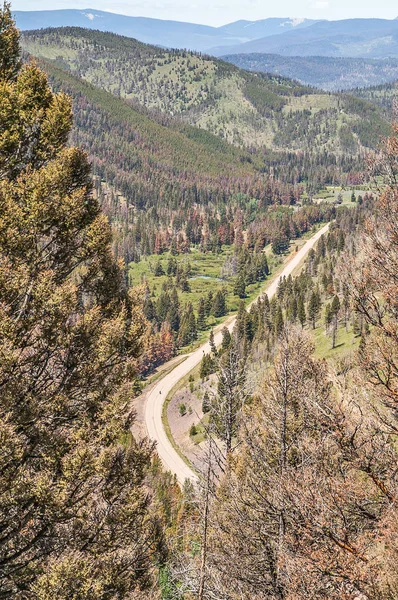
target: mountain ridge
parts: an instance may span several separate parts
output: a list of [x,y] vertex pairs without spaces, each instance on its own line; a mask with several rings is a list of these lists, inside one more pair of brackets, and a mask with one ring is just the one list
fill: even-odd
[[344,90],[349,91],[354,88],[360,88],[371,87],[391,83],[398,80],[398,58],[374,59],[339,57],[319,57],[315,56],[303,57],[298,56],[290,57],[273,54],[252,53],[250,54],[228,54],[220,58],[243,69],[256,72],[272,73],[281,76],[295,79],[304,84],[328,91],[336,92]]
[[[115,95],[140,104],[166,115],[178,116],[184,122],[210,132],[239,147],[292,151],[318,150],[353,156],[361,149],[372,147],[372,137],[386,134],[385,127],[375,108],[365,103],[359,108],[353,105],[352,100],[344,96],[333,96],[279,76],[247,72],[223,61],[188,51],[169,51],[113,34],[78,28],[63,28],[26,32],[20,38],[24,50],[34,56],[52,61],[60,67]],[[362,116],[370,117],[372,112],[370,125]]]
[[238,21],[217,27],[173,20],[166,20],[143,17],[134,17],[88,8],[86,9],[69,9],[38,11],[13,11],[18,27],[23,31],[52,27],[75,26],[106,31],[135,38],[142,42],[172,48],[187,48],[198,51],[208,51],[211,47],[223,44],[233,44],[240,43],[268,35],[283,34],[287,30],[295,28],[304,28],[316,22],[308,19],[275,18],[263,19],[256,21]]
[[398,21],[383,19],[349,19],[338,21],[320,21],[307,28],[285,32],[282,36],[269,36],[234,46],[213,48],[209,50],[216,56],[221,56],[227,54],[258,53],[279,54],[285,56],[329,56],[379,58],[398,56]]

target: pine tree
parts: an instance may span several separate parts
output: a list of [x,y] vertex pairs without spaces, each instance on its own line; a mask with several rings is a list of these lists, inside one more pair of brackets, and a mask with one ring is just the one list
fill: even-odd
[[170,248],[170,253],[173,257],[177,255],[178,255],[177,243],[175,237],[173,237]]
[[223,316],[227,313],[226,307],[225,294],[223,290],[218,290],[215,295],[214,298],[212,305],[212,313],[214,317],[218,318]]
[[337,333],[338,325],[338,319],[341,306],[340,307],[340,302],[339,298],[336,294],[332,301],[330,309],[330,315],[332,327],[332,348],[335,348],[336,342]]
[[141,304],[146,290],[126,291],[123,268],[112,257],[110,228],[93,194],[90,166],[84,151],[66,145],[71,125],[71,101],[63,94],[52,94],[44,75],[33,62],[21,67],[17,32],[12,21],[8,3],[0,11],[0,284],[0,530],[0,594],[5,598],[37,598],[41,600],[79,598],[102,600],[128,597],[148,585],[154,565],[159,559],[161,525],[150,508],[146,480],[152,456],[151,444],[128,441],[131,424],[125,413],[135,389],[135,365],[140,356],[147,324]]
[[205,414],[209,413],[211,409],[210,397],[209,396],[208,392],[206,391],[203,397],[202,404],[202,412]]
[[172,276],[176,275],[177,269],[177,263],[176,259],[172,256],[171,256],[168,261],[167,268],[167,275],[172,275]]
[[171,329],[174,333],[179,331],[180,323],[179,306],[172,302],[171,302],[168,310],[167,313],[166,319],[169,324]]
[[203,297],[202,296],[199,300],[198,307],[197,326],[199,330],[202,330],[206,328],[206,318],[205,301]]
[[213,302],[213,293],[210,291],[207,296],[205,302],[205,313],[207,317],[210,316],[212,308]]
[[156,264],[154,271],[154,273],[155,277],[159,277],[165,275],[165,272],[163,268],[162,264],[159,259],[159,261]]
[[226,351],[229,347],[231,343],[231,335],[227,327],[223,327],[222,332],[222,339],[221,348],[222,352]]
[[308,304],[308,316],[312,324],[312,328],[315,329],[316,325],[316,322],[319,317],[320,311],[320,304],[319,299],[317,294],[314,290],[311,295],[310,300]]
[[277,305],[276,310],[275,316],[274,323],[275,332],[279,335],[283,331],[284,323],[283,314],[282,309],[280,305]]
[[183,313],[180,326],[178,340],[180,347],[182,347],[192,343],[193,341],[197,339],[197,329],[195,316],[193,310],[192,304],[188,303]]
[[281,234],[274,238],[274,239],[272,243],[272,250],[274,254],[279,255],[284,253],[288,251],[289,250],[290,242],[287,236]]
[[236,295],[240,298],[245,298],[246,296],[246,288],[245,277],[242,272],[236,279],[234,286],[234,294]]
[[299,296],[298,301],[298,318],[302,327],[304,327],[304,326],[306,322],[306,313],[304,303],[302,296]]

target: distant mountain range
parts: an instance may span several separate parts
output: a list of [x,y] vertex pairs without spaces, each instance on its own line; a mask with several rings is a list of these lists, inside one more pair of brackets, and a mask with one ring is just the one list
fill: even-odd
[[372,59],[311,56],[307,57],[294,56],[290,57],[271,54],[251,53],[253,54],[234,54],[223,56],[223,59],[243,69],[258,72],[271,73],[297,80],[304,84],[330,91],[350,90],[354,88],[365,88],[390,83],[398,80],[398,58]]
[[321,56],[381,59],[379,58],[398,57],[398,20],[372,19],[354,19],[335,21],[282,18],[272,18],[255,21],[242,20],[219,27],[213,27],[183,22],[126,16],[89,8],[82,10],[15,11],[14,15],[18,26],[21,30],[32,30],[53,27],[75,26],[110,32],[134,38],[146,43],[169,48],[182,48],[204,52],[217,56],[255,53],[278,54],[284,56]]
[[319,56],[365,58],[377,58],[398,57],[398,19],[393,20],[375,19],[350,19],[338,21],[319,21],[304,29],[287,31],[279,36],[269,36],[228,47],[213,48],[212,53],[216,56],[222,56],[226,54],[240,54],[257,53],[278,54],[284,56]]
[[90,8],[82,10],[69,9],[63,10],[29,11],[17,11],[13,13],[18,27],[23,31],[54,27],[74,26],[110,32],[134,38],[146,43],[171,48],[181,48],[199,51],[207,51],[216,46],[226,47],[243,43],[269,36],[282,35],[286,32],[296,29],[302,29],[313,25],[316,21],[304,19],[272,18],[256,21],[241,20],[218,28],[190,23],[120,15]]

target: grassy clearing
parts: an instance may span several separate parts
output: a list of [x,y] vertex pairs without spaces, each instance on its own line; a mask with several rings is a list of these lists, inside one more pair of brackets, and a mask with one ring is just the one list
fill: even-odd
[[338,107],[338,101],[337,97],[325,95],[326,94],[311,94],[294,97],[296,96],[291,97],[283,109],[283,113],[288,113],[291,111],[297,111],[310,110],[314,115],[321,110],[325,110]]
[[[226,289],[228,310],[229,314],[237,311],[240,300],[233,292],[234,278],[222,278],[222,267],[227,258],[233,254],[231,247],[224,247],[220,254],[207,253],[203,254],[197,249],[193,249],[190,254],[176,257],[178,264],[184,267],[188,262],[191,266],[191,276],[188,281],[191,289],[188,293],[179,291],[180,300],[182,304],[191,303],[196,311],[201,296],[206,296],[210,291],[214,294],[220,289]],[[129,284],[135,286],[146,282],[151,292],[152,299],[156,300],[161,295],[163,286],[168,280],[168,276],[166,275],[156,277],[154,273],[156,264],[160,262],[165,272],[167,271],[167,265],[170,255],[168,253],[160,256],[154,254],[144,258],[138,263],[131,263],[129,271]],[[265,282],[257,282],[247,287],[247,301],[250,302],[259,292]],[[281,258],[269,255],[269,265],[273,273],[280,263]],[[217,319],[211,316],[208,319],[208,329],[216,326],[222,322],[225,317]]]
[[317,358],[330,359],[340,358],[358,350],[360,342],[360,336],[357,336],[353,331],[351,325],[347,331],[344,327],[340,326],[337,333],[336,343],[336,347],[333,349],[330,335],[326,335],[325,326],[321,325],[311,332],[314,338],[315,348],[315,355]]
[[348,188],[343,188],[339,186],[326,186],[325,188],[318,192],[316,198],[314,198],[314,202],[328,202],[332,204],[337,203],[340,197],[341,201],[341,205],[348,207],[356,207],[356,202],[352,202],[351,198],[352,196],[352,192],[354,192],[357,199],[360,195],[363,197],[365,193],[372,191],[366,186],[360,186]]
[[[190,292],[179,292],[180,300],[182,304],[190,302],[196,311],[200,296],[207,296],[210,291],[214,293],[219,289],[225,288],[227,292],[227,302],[229,314],[237,312],[240,301],[239,297],[233,294],[235,277],[223,278],[222,273],[222,268],[227,258],[234,253],[233,247],[224,246],[219,254],[200,252],[198,248],[193,248],[189,254],[176,256],[177,263],[184,267],[188,262],[191,267],[191,276],[189,280]],[[159,261],[166,273],[167,265],[170,256],[169,252],[162,255],[152,255],[145,257],[138,263],[129,263],[129,284],[133,286],[139,285],[145,282],[148,284],[153,301],[161,295],[163,286],[168,280],[168,275],[155,276],[155,268]],[[270,269],[270,275],[266,281],[254,283],[246,288],[247,297],[244,301],[248,304],[258,295],[263,288],[269,284],[278,273],[284,262],[284,256],[276,256],[272,253],[270,245],[265,249]],[[315,226],[300,238],[291,242],[290,247],[290,252],[294,252],[296,247],[300,248],[324,223]],[[226,318],[217,319],[209,316],[208,322],[209,328],[216,326]]]

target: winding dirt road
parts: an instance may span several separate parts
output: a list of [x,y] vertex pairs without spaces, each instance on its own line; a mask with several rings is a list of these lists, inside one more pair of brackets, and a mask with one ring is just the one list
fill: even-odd
[[[157,443],[157,451],[165,468],[177,476],[178,481],[182,485],[187,478],[195,483],[198,479],[196,474],[181,457],[171,444],[164,429],[162,421],[162,413],[163,405],[169,393],[178,382],[200,363],[204,353],[210,353],[210,346],[208,342],[187,356],[186,360],[179,364],[159,381],[149,393],[147,397],[145,409],[145,421],[148,437]],[[328,231],[329,223],[305,243],[301,249],[289,259],[280,275],[263,290],[262,294],[266,293],[270,299],[276,293],[280,278],[292,274],[306,255],[313,247],[322,235]],[[232,331],[235,323],[235,316],[222,324]],[[216,345],[220,345],[222,340],[221,328],[214,335]]]

